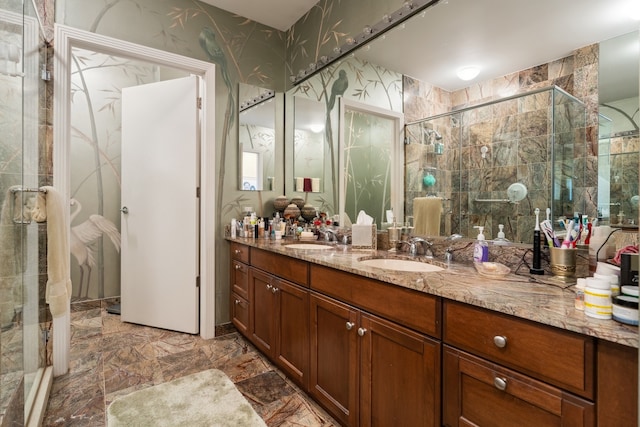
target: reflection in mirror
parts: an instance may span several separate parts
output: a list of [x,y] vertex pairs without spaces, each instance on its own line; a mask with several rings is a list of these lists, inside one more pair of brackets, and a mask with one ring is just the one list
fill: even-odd
[[382,229],[382,223],[387,221],[386,211],[392,210],[396,220],[402,224],[403,219],[402,198],[402,189],[403,183],[401,166],[403,162],[402,147],[400,135],[403,128],[403,114],[348,100],[343,98],[341,104],[340,154],[341,158],[340,206],[341,222],[347,225],[356,221],[358,213],[362,210],[375,219],[378,229]]
[[[545,189],[549,193],[567,187],[558,194],[566,199],[554,201],[557,216],[579,211],[593,217],[598,214],[597,145],[598,95],[594,89],[598,81],[598,42],[637,29],[637,24],[618,12],[625,10],[627,5],[624,1],[569,0],[559,3],[553,0],[542,0],[523,15],[520,2],[459,0],[455,2],[440,2],[356,51],[342,62],[358,61],[403,74],[404,113],[406,122],[414,122],[545,87],[558,86],[585,104],[586,112],[585,145],[571,147],[576,156],[568,156],[569,145],[550,148],[549,156],[553,155],[564,160],[555,165],[563,171],[577,171],[580,178],[560,183],[552,179],[552,172],[530,171],[531,179],[549,184]],[[430,190],[425,183],[424,169],[412,169],[419,161],[418,145],[407,145],[405,152],[406,162],[405,215],[412,216],[412,198],[428,196]],[[439,161],[463,162],[470,167],[473,163],[468,146],[485,137],[481,124],[469,128],[462,141],[447,141],[443,125],[434,123],[434,128],[443,135],[443,144],[453,143],[451,152],[441,156]],[[533,192],[516,209],[511,241],[530,241],[535,207],[546,208]],[[484,220],[482,215],[469,215],[468,211],[450,201],[442,207],[445,214],[451,212],[451,224],[463,224],[467,213],[468,226],[461,230],[467,237],[474,237],[476,233],[467,231]],[[493,112],[504,117],[503,126],[515,126],[518,132],[531,130],[540,125],[535,114],[524,115],[514,110]],[[450,178],[436,170],[432,175],[436,183],[435,193],[444,197],[445,190],[473,183],[463,180],[463,172],[468,176],[473,171],[466,169]],[[505,169],[497,159],[508,155],[508,150],[486,153],[492,165],[489,176],[501,178]],[[455,71],[465,65],[478,65],[482,67],[475,81],[462,81],[455,76]],[[520,163],[517,167],[519,175],[510,176],[505,186],[517,181],[528,166]],[[350,83],[357,81],[360,76],[346,67]],[[373,103],[385,98],[369,95],[366,102]],[[527,144],[520,148],[535,152],[538,146]],[[494,238],[498,230],[491,227],[489,238]],[[527,28],[541,30],[521,31],[524,20]],[[451,22],[455,22],[456,31],[450,32]],[[486,149],[497,148],[500,141],[491,141],[495,146]],[[443,226],[440,231],[445,233],[450,229]],[[631,160],[637,172],[637,161]],[[572,164],[562,162],[573,158]],[[482,153],[473,151],[480,159]],[[489,108],[483,114],[493,113]],[[637,97],[633,105],[638,108]]]
[[639,115],[639,93],[640,33],[636,31],[600,42],[599,109],[598,179],[598,215],[603,223],[630,225],[638,225],[638,167],[640,158]]
[[264,190],[269,191],[274,190],[276,138],[275,124],[276,116],[276,108],[274,100],[275,92],[254,86],[240,83],[239,88],[239,124],[238,128],[239,154],[239,190],[258,191]]
[[317,193],[323,191],[324,163],[324,153],[326,148],[325,137],[325,107],[321,102],[299,96],[294,96],[293,100],[295,112],[294,123],[294,176],[295,180],[294,191],[299,192],[312,192]]

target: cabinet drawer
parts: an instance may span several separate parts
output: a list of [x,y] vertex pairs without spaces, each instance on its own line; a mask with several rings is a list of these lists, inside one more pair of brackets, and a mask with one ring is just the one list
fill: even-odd
[[443,339],[446,343],[505,365],[585,397],[592,399],[594,394],[594,344],[591,338],[472,306],[446,301],[444,305],[443,321],[444,325]]
[[236,293],[244,299],[248,299],[249,295],[248,290],[248,272],[249,268],[246,264],[233,260],[232,263],[231,279],[232,281],[232,292]]
[[444,378],[443,401],[447,403],[444,407],[444,426],[487,426],[502,427],[570,426],[593,427],[595,423],[594,403],[574,396],[555,387],[455,349],[445,346],[444,357]]
[[310,287],[320,292],[378,315],[434,337],[440,337],[440,301],[437,297],[364,277],[316,265],[310,265]]
[[234,293],[232,293],[231,298],[231,312],[232,322],[239,332],[246,336],[248,335],[249,317],[249,303],[245,299]]
[[230,245],[231,259],[239,261],[248,264],[249,262],[249,247],[235,242],[231,242]]
[[309,266],[307,262],[286,256],[277,254],[254,248],[251,248],[251,265],[262,270],[272,274],[303,286],[308,287],[308,274]]

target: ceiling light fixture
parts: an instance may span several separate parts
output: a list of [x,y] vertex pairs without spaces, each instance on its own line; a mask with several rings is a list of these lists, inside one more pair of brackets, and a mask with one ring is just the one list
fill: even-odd
[[457,70],[456,75],[462,80],[467,81],[472,80],[477,77],[480,72],[480,68],[477,66],[466,66]]

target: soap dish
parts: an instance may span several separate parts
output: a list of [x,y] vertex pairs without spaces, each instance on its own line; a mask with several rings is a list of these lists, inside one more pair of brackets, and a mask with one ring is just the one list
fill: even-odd
[[474,262],[474,265],[479,274],[482,276],[490,278],[500,278],[505,276],[510,273],[510,268],[504,264],[492,262]]

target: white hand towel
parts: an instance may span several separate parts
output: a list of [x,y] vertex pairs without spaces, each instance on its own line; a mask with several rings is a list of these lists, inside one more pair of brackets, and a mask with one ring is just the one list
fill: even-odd
[[70,276],[70,269],[68,260],[69,252],[68,232],[64,219],[64,204],[63,199],[59,192],[51,186],[41,187],[47,193],[39,192],[32,214],[33,220],[40,222],[47,221],[47,256],[48,278],[45,297],[53,317],[59,317],[66,314],[72,290]]

